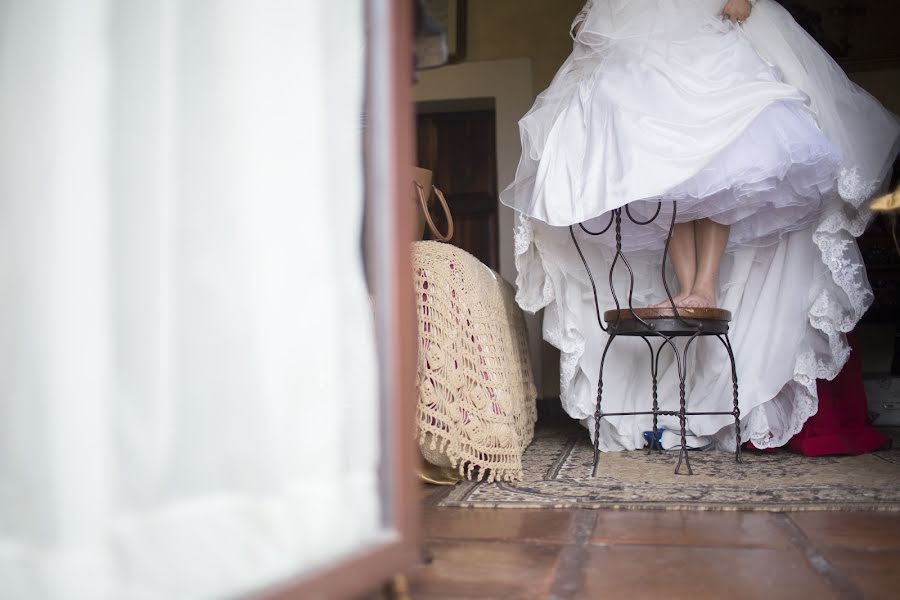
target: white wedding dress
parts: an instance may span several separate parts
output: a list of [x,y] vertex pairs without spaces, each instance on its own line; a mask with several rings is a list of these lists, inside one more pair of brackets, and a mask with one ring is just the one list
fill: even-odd
[[[561,350],[561,399],[565,410],[592,430],[601,352],[607,339],[596,321],[593,294],[584,268],[569,235],[568,225],[583,223],[595,229],[609,221],[608,211],[627,205],[636,219],[650,217],[662,199],[662,214],[651,226],[623,225],[623,247],[635,271],[634,306],[649,305],[666,297],[659,269],[674,200],[679,222],[709,217],[732,228],[720,271],[718,305],[734,314],[730,334],[737,358],[743,438],[762,448],[784,445],[817,410],[816,379],[835,378],[850,353],[844,335],[853,328],[872,300],[856,241],[871,216],[863,204],[881,188],[897,153],[900,121],[853,83],[774,0],[757,0],[747,22],[738,26],[720,18],[726,0],[593,0],[575,20],[581,25],[571,54],[520,124],[523,155],[514,181],[501,195],[501,200],[518,211],[516,232],[517,300],[526,311],[544,310],[544,338]],[[604,412],[648,411],[651,395],[649,353],[641,340],[621,339],[613,344],[604,370]],[[717,340],[701,339],[693,346],[687,392],[689,411],[731,410],[731,379],[726,356]],[[604,418],[600,439],[602,451],[642,447],[650,416]],[[600,308],[615,306],[605,281],[613,253],[614,235],[578,238],[599,282]],[[720,447],[734,448],[733,420],[728,416],[694,416],[687,421],[691,436],[712,436]],[[669,352],[668,363],[661,366],[660,409],[678,410],[678,377]],[[620,299],[626,294],[627,273],[621,268],[615,278]],[[677,417],[661,417],[662,428],[677,429]]]

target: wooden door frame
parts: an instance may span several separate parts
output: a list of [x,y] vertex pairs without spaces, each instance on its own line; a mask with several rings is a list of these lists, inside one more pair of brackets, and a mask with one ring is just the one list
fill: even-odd
[[[367,0],[367,169],[366,176],[368,264],[375,307],[380,374],[381,413],[380,448],[382,455],[380,474],[383,518],[389,533],[380,542],[319,571],[292,580],[256,595],[267,600],[306,600],[352,597],[376,589],[379,583],[389,581],[392,575],[406,571],[420,559],[419,529],[420,511],[416,482],[415,402],[416,342],[414,301],[410,249],[413,215],[410,198],[413,156],[412,51],[412,0]],[[347,443],[352,445],[353,431],[347,431]]]

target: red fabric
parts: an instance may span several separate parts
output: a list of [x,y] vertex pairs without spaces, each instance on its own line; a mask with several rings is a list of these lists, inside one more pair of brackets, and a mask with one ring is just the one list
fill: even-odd
[[862,379],[861,363],[855,348],[855,338],[848,336],[851,348],[849,360],[837,377],[833,381],[818,380],[818,413],[807,421],[800,433],[793,437],[788,444],[790,448],[806,456],[836,455],[857,455],[874,451],[887,445],[890,439],[869,424],[868,407]]

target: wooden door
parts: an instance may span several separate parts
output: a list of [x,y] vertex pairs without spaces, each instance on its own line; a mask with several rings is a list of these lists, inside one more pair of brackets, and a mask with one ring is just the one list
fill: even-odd
[[[417,164],[433,171],[435,184],[444,193],[452,212],[455,225],[455,234],[451,243],[469,252],[495,271],[499,269],[495,113],[493,109],[486,109],[434,112],[422,111],[421,106],[417,119]],[[432,211],[434,217],[440,216],[438,226],[445,227],[440,209]]]

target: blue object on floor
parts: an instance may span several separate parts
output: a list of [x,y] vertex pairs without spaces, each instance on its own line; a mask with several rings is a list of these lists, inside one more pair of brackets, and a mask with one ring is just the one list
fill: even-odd
[[[657,443],[658,447],[662,447],[661,443],[663,432],[666,430],[663,428],[657,428]],[[643,431],[643,436],[648,446],[651,444],[652,435],[652,431]]]
[[[665,451],[679,450],[680,446],[674,446],[669,448],[665,448],[662,443],[663,433],[667,430],[664,428],[657,428],[657,441],[658,447]],[[710,442],[702,446],[696,447],[687,446],[687,451],[706,451],[714,449],[714,442]],[[642,433],[648,447],[651,443],[652,435],[652,431],[646,431]]]

